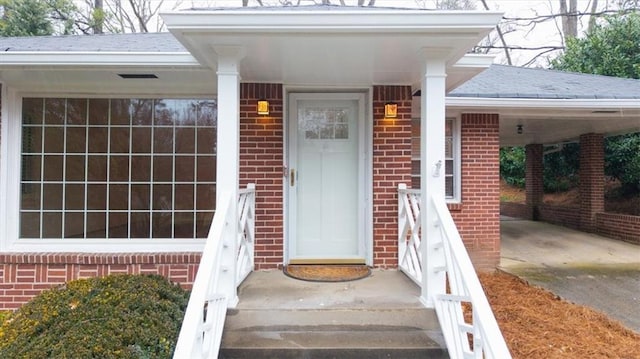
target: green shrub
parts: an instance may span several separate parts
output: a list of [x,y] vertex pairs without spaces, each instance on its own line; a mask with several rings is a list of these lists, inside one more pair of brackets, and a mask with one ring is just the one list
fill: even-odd
[[77,280],[60,287],[43,292],[8,318],[0,330],[0,358],[171,358],[188,299],[188,293],[159,275],[116,275],[106,277]]
[[563,192],[578,186],[579,178],[579,170],[580,148],[578,143],[569,143],[563,145],[561,150],[546,154],[544,158],[543,184],[545,193]]
[[619,180],[622,186],[622,194],[632,196],[640,193],[640,132],[635,133],[610,137],[605,140],[605,174]]
[[526,156],[524,147],[506,147],[500,149],[500,176],[509,184],[523,189],[525,185],[525,160]]

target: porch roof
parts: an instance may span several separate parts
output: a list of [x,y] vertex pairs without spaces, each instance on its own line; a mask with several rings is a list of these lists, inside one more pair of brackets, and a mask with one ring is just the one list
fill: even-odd
[[[125,34],[15,38],[0,38],[0,75],[3,81],[22,91],[57,92],[62,88],[71,93],[111,93],[115,92],[161,94],[171,87],[171,92],[205,96],[216,92],[217,55],[213,47],[231,45],[243,47],[246,53],[240,65],[241,81],[282,83],[294,86],[349,88],[394,84],[420,86],[424,57],[436,54],[447,60],[447,88],[452,89],[488,67],[492,61],[492,56],[466,55],[467,51],[492,29],[500,18],[501,13],[481,11],[437,11],[385,8],[307,6],[299,7],[197,9],[162,14],[171,33],[139,34]],[[124,80],[119,77],[121,73],[153,73],[159,78],[152,80]]]
[[214,46],[231,45],[243,47],[247,52],[239,68],[243,81],[284,83],[292,85],[332,87],[409,84],[419,88],[425,57],[435,54],[446,59],[448,76],[447,87],[451,89],[478,73],[491,63],[492,57],[473,56],[464,58],[465,54],[489,32],[500,19],[502,13],[482,11],[439,11],[387,8],[320,6],[296,7],[200,9],[166,13],[162,15],[167,27],[200,63],[215,69],[218,64]]

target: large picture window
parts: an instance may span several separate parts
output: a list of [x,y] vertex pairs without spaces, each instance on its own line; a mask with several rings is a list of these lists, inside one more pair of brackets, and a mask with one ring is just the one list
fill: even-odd
[[[460,138],[459,125],[459,121],[454,118],[447,118],[445,124],[445,191],[447,200],[452,201],[460,201],[460,175],[459,171],[460,163],[459,136]],[[412,122],[412,188],[420,188],[420,119],[414,119]]]
[[205,238],[215,209],[216,154],[216,102],[209,100],[179,99],[92,99],[62,98],[23,98],[22,103],[22,132],[20,214],[20,238],[170,238]]

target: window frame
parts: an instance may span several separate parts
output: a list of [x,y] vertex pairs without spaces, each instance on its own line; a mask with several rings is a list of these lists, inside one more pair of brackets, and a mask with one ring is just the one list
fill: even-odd
[[64,252],[109,253],[136,252],[148,253],[153,252],[199,252],[203,250],[206,239],[164,238],[160,239],[146,238],[86,238],[82,239],[70,238],[53,238],[35,239],[20,238],[20,208],[22,137],[22,100],[27,97],[60,98],[103,99],[116,98],[183,99],[210,99],[216,95],[181,95],[165,94],[161,96],[157,94],[148,95],[140,94],[113,94],[109,96],[88,94],[42,93],[19,92],[2,84],[2,98],[0,133],[0,198],[5,198],[0,203],[0,251],[7,252]]
[[[462,167],[462,155],[461,144],[462,140],[461,135],[461,115],[447,115],[444,121],[452,121],[452,158],[445,157],[445,166],[447,160],[453,160],[453,174],[451,175],[453,179],[453,196],[446,196],[446,202],[450,204],[458,204],[462,203],[462,175],[461,171]],[[413,142],[415,138],[414,133],[418,134],[417,138],[420,138],[420,130],[416,131],[412,128],[412,147],[411,162],[416,161],[420,162],[420,153],[415,154],[413,150]],[[412,127],[416,124],[420,127],[420,118],[412,118]],[[414,174],[412,169],[411,177],[414,184],[414,178],[420,179],[420,174]],[[422,139],[420,139],[420,143],[422,146]],[[447,177],[445,169],[445,177]]]

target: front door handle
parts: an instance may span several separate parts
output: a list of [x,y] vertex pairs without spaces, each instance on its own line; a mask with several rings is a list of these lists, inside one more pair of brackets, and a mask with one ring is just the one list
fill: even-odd
[[295,171],[296,170],[292,169],[290,171],[290,185],[293,187],[295,184]]

